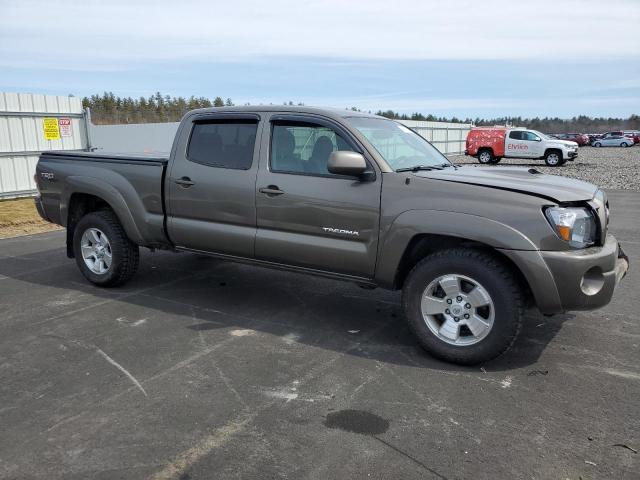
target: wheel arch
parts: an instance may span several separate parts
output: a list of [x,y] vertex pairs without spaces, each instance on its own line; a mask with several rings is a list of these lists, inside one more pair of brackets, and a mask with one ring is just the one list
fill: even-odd
[[[490,253],[510,268],[529,292],[529,285],[523,273],[512,260],[502,253],[502,249],[537,250],[533,242],[517,230],[494,220],[462,213],[437,211],[414,211],[407,211],[395,219],[379,248],[379,260],[376,270],[376,281],[382,286],[393,289],[401,288],[410,270],[421,258],[436,251],[449,248],[460,247],[480,249]],[[446,225],[446,228],[439,231],[428,226]]]
[[527,279],[524,274],[512,259],[505,255],[499,250],[487,244],[478,241],[444,235],[434,234],[418,234],[412,238],[401,259],[397,269],[394,283],[396,288],[401,290],[408,275],[414,266],[423,258],[435,252],[452,248],[467,248],[482,251],[491,256],[510,270],[528,299],[532,298],[531,288]]
[[112,187],[93,178],[88,181],[79,177],[75,177],[67,184],[73,189],[68,191],[61,202],[61,216],[67,229],[67,256],[73,259],[73,237],[76,225],[83,216],[94,211],[105,209],[111,210],[119,221],[128,237],[131,241],[139,245],[144,241],[142,236],[129,207],[120,193]]
[[552,152],[556,152],[559,154],[560,158],[560,160],[563,160],[563,153],[561,149],[556,147],[550,147],[546,149],[545,150],[543,158],[545,158]]

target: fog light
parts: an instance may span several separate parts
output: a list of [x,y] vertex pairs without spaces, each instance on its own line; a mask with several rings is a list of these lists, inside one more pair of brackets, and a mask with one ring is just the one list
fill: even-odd
[[587,271],[582,278],[581,283],[581,289],[584,294],[591,296],[597,294],[602,288],[604,284],[604,276],[602,271],[600,267],[593,267]]

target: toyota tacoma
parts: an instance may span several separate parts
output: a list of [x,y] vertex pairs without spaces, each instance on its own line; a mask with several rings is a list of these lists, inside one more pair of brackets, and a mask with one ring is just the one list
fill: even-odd
[[133,276],[139,263],[139,247],[195,252],[229,260],[346,280],[367,287],[401,290],[405,316],[419,343],[434,356],[464,365],[484,362],[504,353],[514,342],[522,326],[524,308],[536,306],[543,314],[596,309],[608,303],[629,265],[616,239],[608,232],[609,206],[605,193],[592,184],[517,167],[476,168],[455,166],[426,140],[399,122],[357,112],[295,107],[227,107],[195,110],[184,115],[168,157],[124,156],[90,153],[48,152],[41,155],[35,172],[39,193],[35,203],[43,219],[66,227],[67,252],[89,282],[106,287],[121,285]]

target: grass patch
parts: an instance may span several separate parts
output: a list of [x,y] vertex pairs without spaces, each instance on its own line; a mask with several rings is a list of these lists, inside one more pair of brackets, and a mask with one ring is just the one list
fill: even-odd
[[45,221],[39,216],[36,209],[32,198],[27,198],[23,199],[7,200],[0,201],[0,238],[6,238],[50,231],[60,229],[61,227]]

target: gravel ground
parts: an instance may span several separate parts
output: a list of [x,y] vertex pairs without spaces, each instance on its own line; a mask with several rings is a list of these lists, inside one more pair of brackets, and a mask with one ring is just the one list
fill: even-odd
[[[531,166],[542,172],[570,177],[587,181],[607,189],[640,190],[640,145],[629,148],[602,148],[584,147],[580,148],[578,158],[572,162],[568,162],[562,167],[547,167],[542,160],[510,159],[503,158],[498,166],[506,165]],[[479,166],[477,159],[463,155],[448,155],[452,161],[459,164],[473,164]],[[482,168],[493,168],[493,166],[482,166]]]

